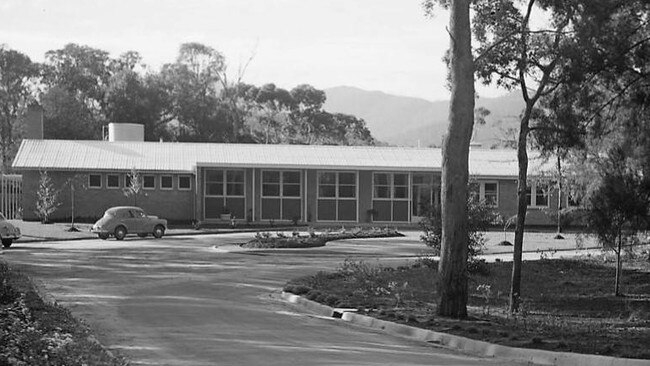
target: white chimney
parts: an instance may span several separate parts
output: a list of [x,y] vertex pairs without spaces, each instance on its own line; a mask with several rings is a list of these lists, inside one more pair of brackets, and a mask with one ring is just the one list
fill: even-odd
[[144,125],[140,124],[130,123],[109,123],[108,128],[108,142],[127,141],[144,141]]

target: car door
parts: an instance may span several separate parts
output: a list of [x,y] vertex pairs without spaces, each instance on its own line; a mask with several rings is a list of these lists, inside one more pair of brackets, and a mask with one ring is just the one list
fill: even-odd
[[145,223],[146,218],[143,211],[138,209],[129,209],[130,216],[129,221],[130,225],[129,232],[133,233],[137,233],[146,232]]

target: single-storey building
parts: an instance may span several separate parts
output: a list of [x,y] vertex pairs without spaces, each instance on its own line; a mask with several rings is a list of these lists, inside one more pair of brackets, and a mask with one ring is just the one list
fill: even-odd
[[[422,217],[424,207],[437,205],[440,201],[441,148],[350,146],[280,145],[158,142],[124,141],[116,135],[105,141],[24,139],[13,162],[13,168],[23,175],[23,219],[39,220],[35,211],[40,172],[47,172],[56,188],[60,189],[59,200],[61,204],[50,218],[63,221],[71,216],[71,188],[67,182],[75,176],[84,186],[74,190],[74,210],[76,218],[94,219],[101,216],[106,209],[113,206],[137,204],[150,213],[177,222],[219,223],[225,221],[224,212],[242,222],[285,223],[291,222],[352,224],[356,223],[399,224],[415,223]],[[470,179],[479,197],[506,217],[516,214],[517,163],[515,150],[492,150],[472,148],[470,154]],[[544,211],[557,206],[557,200],[548,194],[548,184],[533,180],[529,189],[529,209],[527,222],[532,225],[548,225],[553,222]],[[122,190],[129,185],[129,173],[134,170],[142,177],[142,191],[137,197],[127,197]],[[533,173],[550,165],[533,158],[530,169]]]

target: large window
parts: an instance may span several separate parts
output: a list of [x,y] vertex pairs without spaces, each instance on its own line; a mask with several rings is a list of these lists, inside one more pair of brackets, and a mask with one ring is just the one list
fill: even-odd
[[527,203],[528,207],[549,207],[549,192],[550,184],[547,182],[538,182],[533,182],[527,187],[526,194]]
[[357,221],[357,176],[356,172],[319,172],[318,177],[318,205],[317,216],[319,221]]
[[412,199],[411,205],[412,207],[412,217],[424,217],[433,208],[435,199],[439,199],[439,189],[434,191],[434,183],[433,174],[429,173],[414,173],[412,177],[411,195]]
[[302,216],[301,213],[301,175],[299,171],[262,171],[262,219],[293,220],[300,220]]
[[469,185],[469,194],[472,199],[476,202],[481,202],[490,207],[498,207],[498,182],[471,182]]
[[409,177],[407,173],[373,173],[373,206],[374,212],[373,221],[394,221],[405,222],[409,220]]
[[245,200],[244,196],[245,188],[245,172],[242,170],[210,169],[206,169],[204,177],[205,213],[205,218],[219,218],[222,213],[228,212],[236,218],[242,219],[245,218]]

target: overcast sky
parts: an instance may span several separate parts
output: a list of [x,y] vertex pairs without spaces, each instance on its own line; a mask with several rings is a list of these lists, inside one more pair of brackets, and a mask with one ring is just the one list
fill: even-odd
[[[233,73],[254,53],[254,58],[245,75],[244,81],[258,85],[270,82],[288,89],[305,82],[321,89],[344,85],[433,100],[449,99],[449,93],[445,87],[446,69],[442,59],[449,42],[445,27],[448,23],[448,14],[441,10],[434,19],[424,17],[419,0],[111,0],[0,0],[0,43],[27,54],[35,61],[42,62],[46,51],[61,48],[68,43],[77,43],[105,50],[115,57],[128,50],[139,51],[146,63],[156,70],[164,63],[173,62],[182,42],[198,42],[211,46],[224,54]],[[482,97],[495,96],[504,92],[478,88]]]

